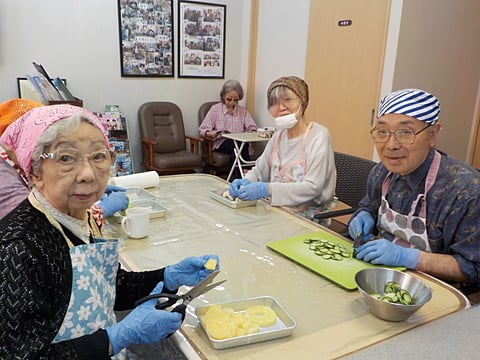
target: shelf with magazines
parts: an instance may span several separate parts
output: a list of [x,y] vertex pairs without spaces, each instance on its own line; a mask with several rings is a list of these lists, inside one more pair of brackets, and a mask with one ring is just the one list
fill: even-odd
[[131,154],[129,142],[127,121],[124,115],[119,110],[118,106],[107,105],[104,112],[97,112],[96,114],[102,123],[105,129],[107,130],[109,138],[109,148],[116,154],[115,165],[112,169],[111,176],[122,176],[132,174],[133,170]]

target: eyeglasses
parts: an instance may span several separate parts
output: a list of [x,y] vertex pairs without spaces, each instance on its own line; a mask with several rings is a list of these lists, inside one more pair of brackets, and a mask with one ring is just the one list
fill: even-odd
[[225,102],[232,102],[237,103],[241,100],[237,98],[230,98],[226,97],[225,99],[224,97]]
[[281,106],[288,108],[292,107],[292,106],[296,105],[297,101],[301,100],[298,97],[286,98],[279,97],[274,100],[269,107],[270,108],[277,108]]
[[396,141],[401,144],[413,144],[415,140],[415,136],[419,134],[429,127],[431,126],[429,124],[423,128],[415,132],[413,130],[405,128],[406,129],[398,129],[394,131],[390,131],[386,129],[379,129],[375,128],[370,131],[371,135],[373,139],[376,143],[385,143],[389,140],[391,135],[393,135]]
[[87,154],[81,154],[77,149],[71,148],[61,148],[49,153],[43,153],[39,158],[46,160],[53,160],[60,168],[64,173],[72,170],[83,162],[85,158],[91,165],[100,170],[105,171],[109,169],[112,164],[112,155],[108,149],[103,149]]

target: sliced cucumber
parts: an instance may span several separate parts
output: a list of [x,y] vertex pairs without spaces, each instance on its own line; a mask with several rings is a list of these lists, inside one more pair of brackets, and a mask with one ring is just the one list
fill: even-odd
[[408,305],[412,305],[415,303],[410,293],[406,290],[401,288],[399,284],[393,281],[389,281],[384,286],[384,293],[382,294],[375,293],[369,294],[372,296],[383,301],[400,304]]
[[326,260],[331,260],[340,261],[344,259],[342,258],[347,258],[351,257],[351,252],[344,246],[340,244],[337,244],[328,240],[324,239],[311,238],[307,238],[302,241],[306,244],[308,244],[309,250],[311,250],[317,255]]

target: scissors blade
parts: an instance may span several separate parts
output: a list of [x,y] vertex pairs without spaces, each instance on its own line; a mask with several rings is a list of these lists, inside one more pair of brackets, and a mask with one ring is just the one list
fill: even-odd
[[195,286],[186,293],[181,296],[184,302],[189,302],[195,298],[209,291],[219,285],[225,282],[227,280],[220,281],[212,284],[212,280],[221,272],[218,270],[216,270]]
[[[184,299],[190,301],[195,298],[209,291],[223,283],[227,281],[228,280],[223,280],[206,286],[200,291],[195,291],[195,293],[191,293],[191,290],[182,297],[186,298]],[[188,300],[187,298],[188,296]]]
[[356,253],[357,253],[356,249],[361,245],[363,240],[362,237],[362,233],[360,232],[355,234],[355,237],[353,241],[353,245],[352,258],[356,258]]
[[356,233],[355,236],[353,244],[353,248],[356,248],[360,246],[362,242],[362,234],[360,233]]

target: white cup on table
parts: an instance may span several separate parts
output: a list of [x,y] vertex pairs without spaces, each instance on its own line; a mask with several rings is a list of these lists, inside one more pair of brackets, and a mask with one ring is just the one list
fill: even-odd
[[150,209],[142,207],[134,207],[126,210],[126,216],[122,218],[121,225],[123,230],[129,237],[139,239],[137,238],[142,238],[148,235],[149,226],[150,222]]

